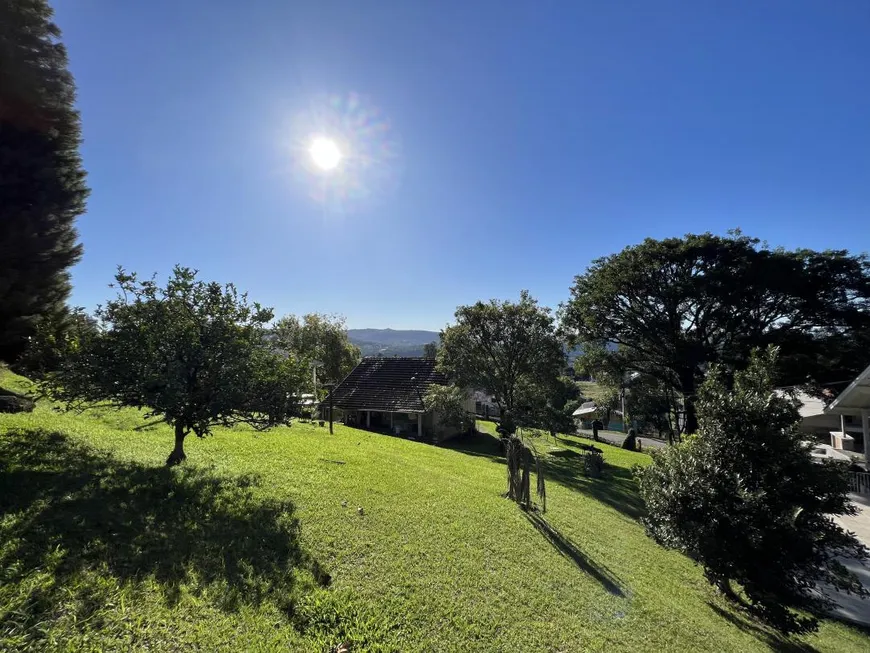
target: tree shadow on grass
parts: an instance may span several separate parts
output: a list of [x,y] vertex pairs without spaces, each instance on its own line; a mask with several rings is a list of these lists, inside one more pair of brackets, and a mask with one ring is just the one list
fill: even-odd
[[596,563],[587,557],[577,546],[542,517],[536,513],[527,511],[525,515],[529,521],[559,553],[573,562],[583,571],[591,576],[603,586],[606,591],[615,596],[624,598],[625,594],[617,577],[605,567]]
[[724,609],[708,601],[708,606],[718,615],[742,631],[751,635],[778,653],[818,653],[818,649],[807,643],[793,638],[786,638],[744,617]]
[[452,438],[441,445],[444,448],[471,455],[484,457],[504,462],[504,450],[499,437],[483,432],[475,431],[470,434],[465,434]]
[[[602,478],[587,477],[584,473],[583,454],[572,449],[562,449],[544,455],[546,477],[568,488],[585,494],[615,509],[633,520],[637,520],[645,515],[645,506],[640,496],[636,482],[631,471],[622,467],[606,465]],[[456,437],[443,444],[444,448],[475,456],[484,457],[498,463],[505,464],[503,447],[498,437],[483,432],[474,432],[473,434]],[[561,437],[556,441],[560,444],[575,447],[580,445],[565,438]]]
[[589,477],[584,474],[583,454],[572,450],[568,449],[551,453],[546,459],[546,471],[547,477],[564,486],[587,495],[615,509],[632,519],[637,520],[645,515],[645,507],[632,472],[624,468],[606,464],[602,477],[598,478]]
[[114,577],[120,584],[152,578],[158,583],[169,606],[180,600],[181,588],[196,595],[207,591],[220,609],[234,611],[244,604],[256,605],[268,599],[289,613],[295,599],[318,584],[328,584],[329,578],[316,561],[301,548],[293,503],[254,497],[259,480],[252,476],[225,477],[193,466],[172,469],[119,460],[76,443],[59,433],[19,430],[0,435],[0,539],[9,544],[0,549],[0,584],[13,586],[44,570],[52,574],[52,584],[32,591],[33,595],[23,601],[25,611],[0,612],[0,629],[26,629],[55,615],[59,604],[81,588],[82,575],[93,572]]

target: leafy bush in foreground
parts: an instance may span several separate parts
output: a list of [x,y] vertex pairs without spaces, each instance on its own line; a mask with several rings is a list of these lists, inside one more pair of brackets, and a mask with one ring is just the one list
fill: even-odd
[[[832,605],[829,598],[814,592],[822,582],[863,596],[869,593],[837,560],[838,555],[867,559],[868,550],[829,517],[856,513],[849,501],[846,470],[836,463],[814,463],[798,431],[799,417],[794,401],[774,392],[772,378],[777,351],[754,352],[748,369],[735,375],[733,392],[728,390],[721,370],[714,368],[698,394],[699,435],[655,455],[651,466],[637,472],[649,516],[643,521],[650,535],[660,544],[684,552],[703,566],[706,578],[732,600],[745,603],[747,610],[784,634],[816,631],[818,619],[793,612],[792,607],[816,612]],[[741,587],[745,599],[739,597],[731,583]]]

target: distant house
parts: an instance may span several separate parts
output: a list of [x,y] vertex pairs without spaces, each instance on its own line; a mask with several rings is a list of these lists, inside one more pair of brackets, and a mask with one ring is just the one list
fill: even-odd
[[495,399],[491,394],[481,390],[477,390],[472,393],[472,397],[474,402],[474,412],[480,417],[487,419],[499,419],[501,415],[501,410]]
[[863,438],[860,411],[850,414],[832,412],[828,410],[832,398],[826,400],[809,394],[801,390],[782,388],[780,392],[794,397],[799,402],[798,409],[801,418],[800,431],[805,434],[813,436],[815,442],[830,442],[830,447],[836,450],[855,451],[863,451],[862,444]]
[[[333,406],[343,411],[343,422],[349,425],[439,442],[459,434],[456,429],[444,424],[438,415],[426,410],[423,399],[432,385],[447,385],[448,379],[436,369],[436,361],[432,359],[404,357],[390,358],[367,357],[363,359],[353,370],[332,392]],[[470,413],[474,413],[474,400],[470,397],[465,408]],[[328,397],[322,405],[329,405]]]
[[[841,421],[840,429],[831,433],[832,443],[835,448],[850,449],[864,453],[865,461],[870,462],[870,367],[868,367],[844,390],[825,408],[825,412],[830,415],[839,417]],[[855,435],[851,435],[846,421],[855,427],[851,430],[859,432]]]
[[[801,419],[800,429],[802,433],[817,436],[826,440],[829,439],[831,431],[838,430],[841,426],[839,417],[825,412],[826,401],[818,397],[813,396],[801,390],[790,391],[783,388],[782,393],[793,392],[794,397],[799,403],[798,409]],[[860,424],[858,428],[860,433]]]

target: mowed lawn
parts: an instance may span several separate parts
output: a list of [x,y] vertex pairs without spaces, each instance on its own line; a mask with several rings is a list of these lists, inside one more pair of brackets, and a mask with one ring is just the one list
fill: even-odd
[[[699,569],[680,554],[663,550],[646,537],[637,519],[642,509],[629,471],[649,457],[601,445],[609,469],[604,479],[584,478],[577,438],[541,439],[539,449],[548,453],[547,513],[528,515],[504,498],[505,471],[495,438],[486,433],[438,447],[338,426],[331,437],[325,428],[300,424],[263,433],[242,429],[217,429],[213,438],[188,440],[188,461],[180,470],[161,466],[171,447],[171,431],[164,425],[136,429],[145,423],[135,411],[96,410],[80,415],[60,413],[44,402],[33,414],[0,416],[0,650],[327,651],[346,641],[352,651],[779,651],[784,644],[731,610],[706,584]],[[825,621],[819,634],[791,643],[793,650],[870,651],[868,635],[839,623]],[[22,387],[22,379],[0,373],[1,386]]]

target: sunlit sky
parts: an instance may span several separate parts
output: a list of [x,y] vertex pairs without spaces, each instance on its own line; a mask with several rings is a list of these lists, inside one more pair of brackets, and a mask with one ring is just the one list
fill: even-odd
[[[470,2],[231,0],[120,2],[116,0],[55,0],[57,14],[78,86],[85,141],[83,155],[92,189],[88,213],[78,222],[86,256],[74,272],[74,303],[92,308],[107,297],[115,266],[164,275],[176,262],[200,269],[203,278],[234,282],[280,314],[316,311],[345,314],[351,327],[442,328],[458,305],[492,297],[515,298],[524,287],[550,307],[567,298],[571,279],[593,259],[649,237],[734,228],[786,247],[870,249],[870,1],[802,1]],[[335,166],[316,166],[312,156],[316,137],[333,142]]]

